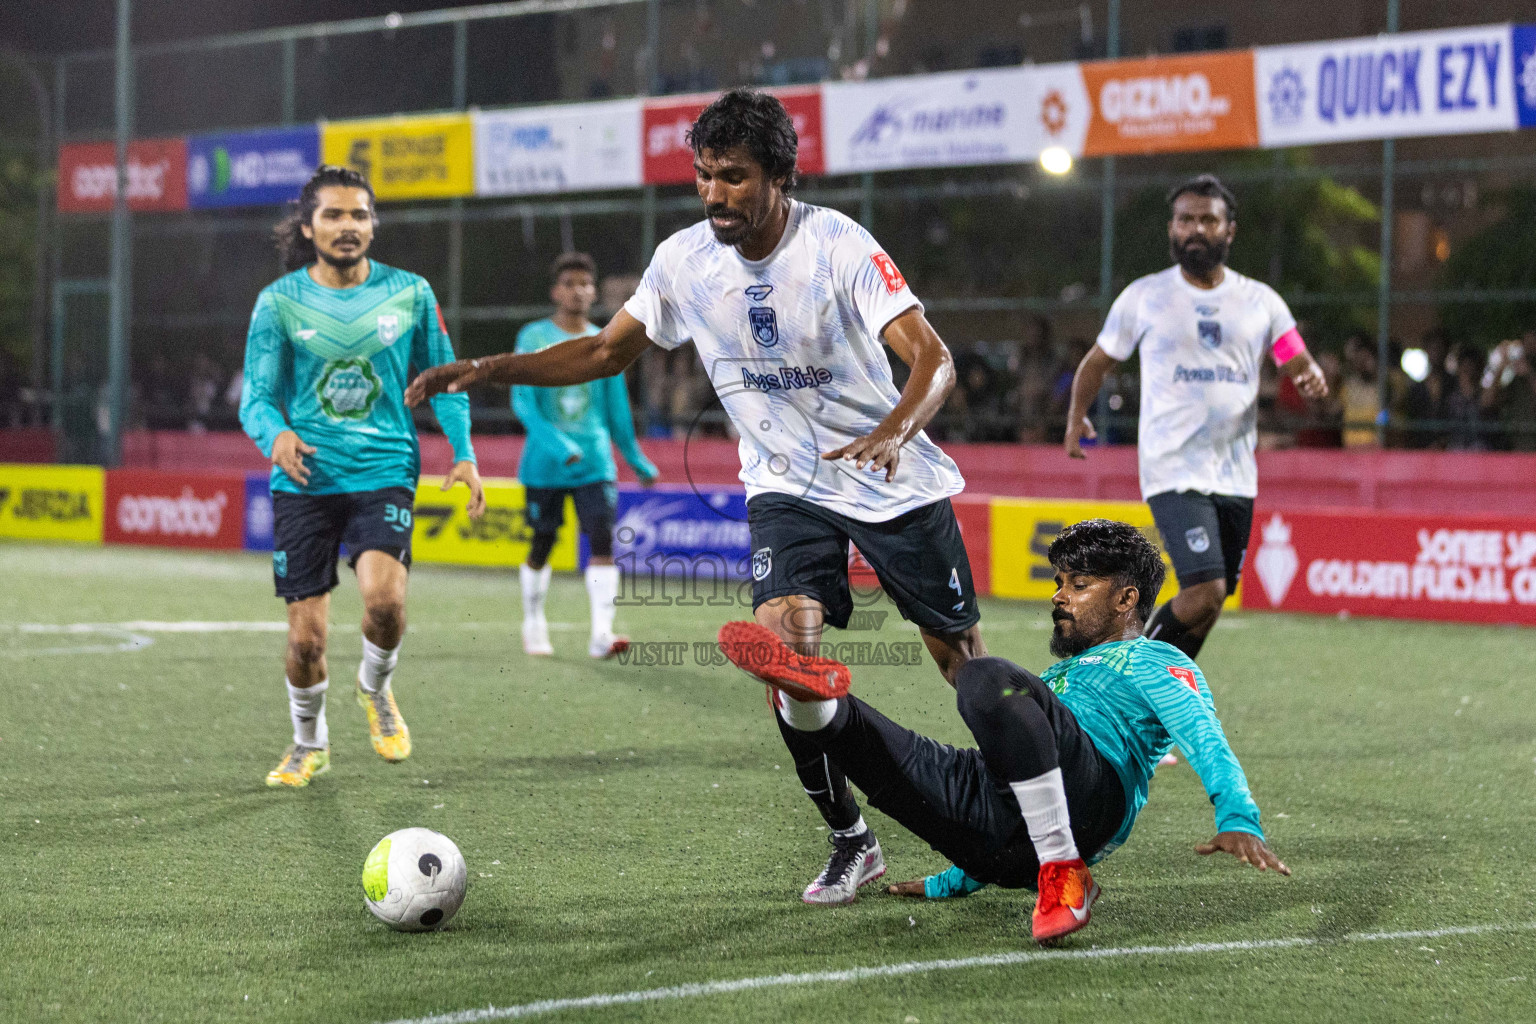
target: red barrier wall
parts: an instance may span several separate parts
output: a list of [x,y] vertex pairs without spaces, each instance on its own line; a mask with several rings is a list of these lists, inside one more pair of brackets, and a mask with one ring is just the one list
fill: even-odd
[[[1258,454],[1262,504],[1272,508],[1359,507],[1389,510],[1529,515],[1536,506],[1536,455],[1297,449]],[[1085,461],[1068,460],[1056,445],[945,445],[968,480],[967,494],[982,495],[1137,500],[1139,496],[1134,447],[1093,448]],[[124,466],[171,470],[236,471],[265,469],[268,464],[244,434],[168,432],[133,432],[124,439]],[[667,480],[717,484],[736,483],[739,466],[736,443],[721,439],[696,439],[691,441],[645,440],[643,446]],[[475,442],[483,475],[514,476],[523,440],[520,436],[479,436]],[[444,472],[452,458],[448,444],[439,434],[422,436],[424,472]],[[621,464],[620,479],[634,479]]]

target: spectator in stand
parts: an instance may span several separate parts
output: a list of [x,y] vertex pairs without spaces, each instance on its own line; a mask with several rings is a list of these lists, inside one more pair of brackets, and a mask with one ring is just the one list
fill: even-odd
[[957,359],[956,376],[958,385],[952,393],[950,408],[954,413],[947,439],[976,443],[1012,440],[1011,420],[1004,409],[1006,390],[1000,375],[978,352],[961,353]]
[[1482,407],[1500,425],[1499,449],[1515,451],[1536,451],[1536,378],[1532,374],[1531,363],[1536,345],[1536,331],[1527,332],[1523,339],[1502,341],[1491,353],[1482,378]]
[[1444,447],[1445,434],[1442,422],[1446,417],[1446,401],[1455,384],[1454,380],[1446,365],[1449,355],[1449,347],[1443,332],[1437,329],[1426,333],[1422,340],[1422,347],[1428,358],[1429,372],[1424,380],[1411,383],[1406,392],[1402,412],[1407,422],[1409,446],[1415,448]]
[[1476,451],[1485,449],[1487,445],[1480,428],[1483,360],[1480,352],[1469,346],[1461,345],[1447,356],[1446,366],[1451,382],[1447,388],[1442,411],[1443,418],[1452,424],[1447,437],[1447,449],[1455,451]]
[[1077,368],[1092,346],[1086,339],[1078,337],[1070,340],[1063,346],[1054,346],[1055,361],[1051,373],[1053,382],[1049,402],[1048,431],[1051,438],[1059,438],[1064,434],[1071,397],[1071,391]]
[[1341,391],[1344,419],[1342,436],[1344,448],[1379,447],[1376,426],[1381,410],[1377,381],[1378,366],[1375,348],[1366,334],[1358,332],[1346,339],[1344,351],[1344,379]]
[[1049,358],[1050,338],[1050,322],[1041,315],[1034,319],[1033,330],[1017,343],[1008,360],[1008,371],[1015,384],[1009,399],[1016,411],[1018,431],[1015,440],[1026,443],[1043,443],[1046,439],[1046,422],[1052,382]]
[[218,367],[210,357],[200,352],[194,357],[192,374],[187,388],[186,429],[194,433],[204,433],[208,428],[215,400],[225,391],[220,382],[221,374]]

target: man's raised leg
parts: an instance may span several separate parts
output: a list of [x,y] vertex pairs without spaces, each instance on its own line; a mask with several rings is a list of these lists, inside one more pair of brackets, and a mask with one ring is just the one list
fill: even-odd
[[1057,939],[1086,925],[1099,891],[1080,854],[1073,835],[1057,737],[1059,724],[1052,717],[1070,714],[1040,678],[1001,658],[983,658],[970,661],[957,673],[957,703],[961,714],[977,740],[990,775],[1006,782],[1016,797],[1040,864],[1039,895],[1032,919],[1033,936],[1040,942]]

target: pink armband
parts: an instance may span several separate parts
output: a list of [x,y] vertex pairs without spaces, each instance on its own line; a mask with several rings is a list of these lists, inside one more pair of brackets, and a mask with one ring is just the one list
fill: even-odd
[[1281,366],[1296,356],[1306,351],[1306,346],[1298,330],[1293,327],[1275,341],[1272,348],[1272,356],[1276,365]]

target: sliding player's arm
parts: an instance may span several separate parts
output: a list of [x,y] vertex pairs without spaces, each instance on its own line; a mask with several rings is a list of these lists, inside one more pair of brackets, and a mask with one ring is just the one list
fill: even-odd
[[1246,777],[1225,736],[1222,726],[1204,695],[1187,681],[1201,677],[1181,669],[1178,676],[1170,670],[1159,670],[1159,676],[1166,672],[1166,678],[1153,678],[1142,687],[1155,715],[1196,772],[1214,806],[1217,835],[1194,849],[1203,856],[1222,850],[1262,871],[1272,869],[1289,876],[1291,870],[1267,847],[1261,827],[1259,810],[1250,793]]
[[[486,501],[471,438],[471,422],[468,396],[463,394],[439,394],[430,399],[433,411],[453,451],[454,463],[440,488],[446,492],[459,483],[464,483],[470,492],[470,500],[465,509],[471,518],[478,518],[485,513]],[[412,363],[425,370],[454,363],[454,354],[440,308],[430,287],[423,282],[418,292],[416,315],[418,327],[413,336]]]
[[645,455],[638,444],[625,381],[623,375],[616,375],[602,380],[603,413],[611,437],[622,456],[643,484],[648,485],[656,480],[659,475],[657,468]]
[[885,470],[885,480],[892,480],[898,467],[901,447],[924,428],[942,406],[956,382],[951,353],[926,319],[920,307],[913,307],[895,318],[884,328],[883,339],[910,368],[910,374],[896,405],[873,431],[849,444],[823,454],[823,460],[850,459],[862,470],[867,465],[873,471]]
[[531,353],[508,353],[459,361],[422,372],[411,384],[406,393],[406,404],[413,407],[428,397],[442,393],[457,394],[476,384],[555,386],[579,384],[620,373],[637,359],[650,342],[645,325],[622,308],[599,334],[569,340]]
[[303,455],[315,453],[317,449],[305,443],[289,426],[282,409],[284,384],[291,372],[290,355],[278,316],[268,296],[264,292],[258,299],[248,331],[239,416],[243,428],[262,452],[292,480],[302,486],[308,483],[309,471],[303,460]]

